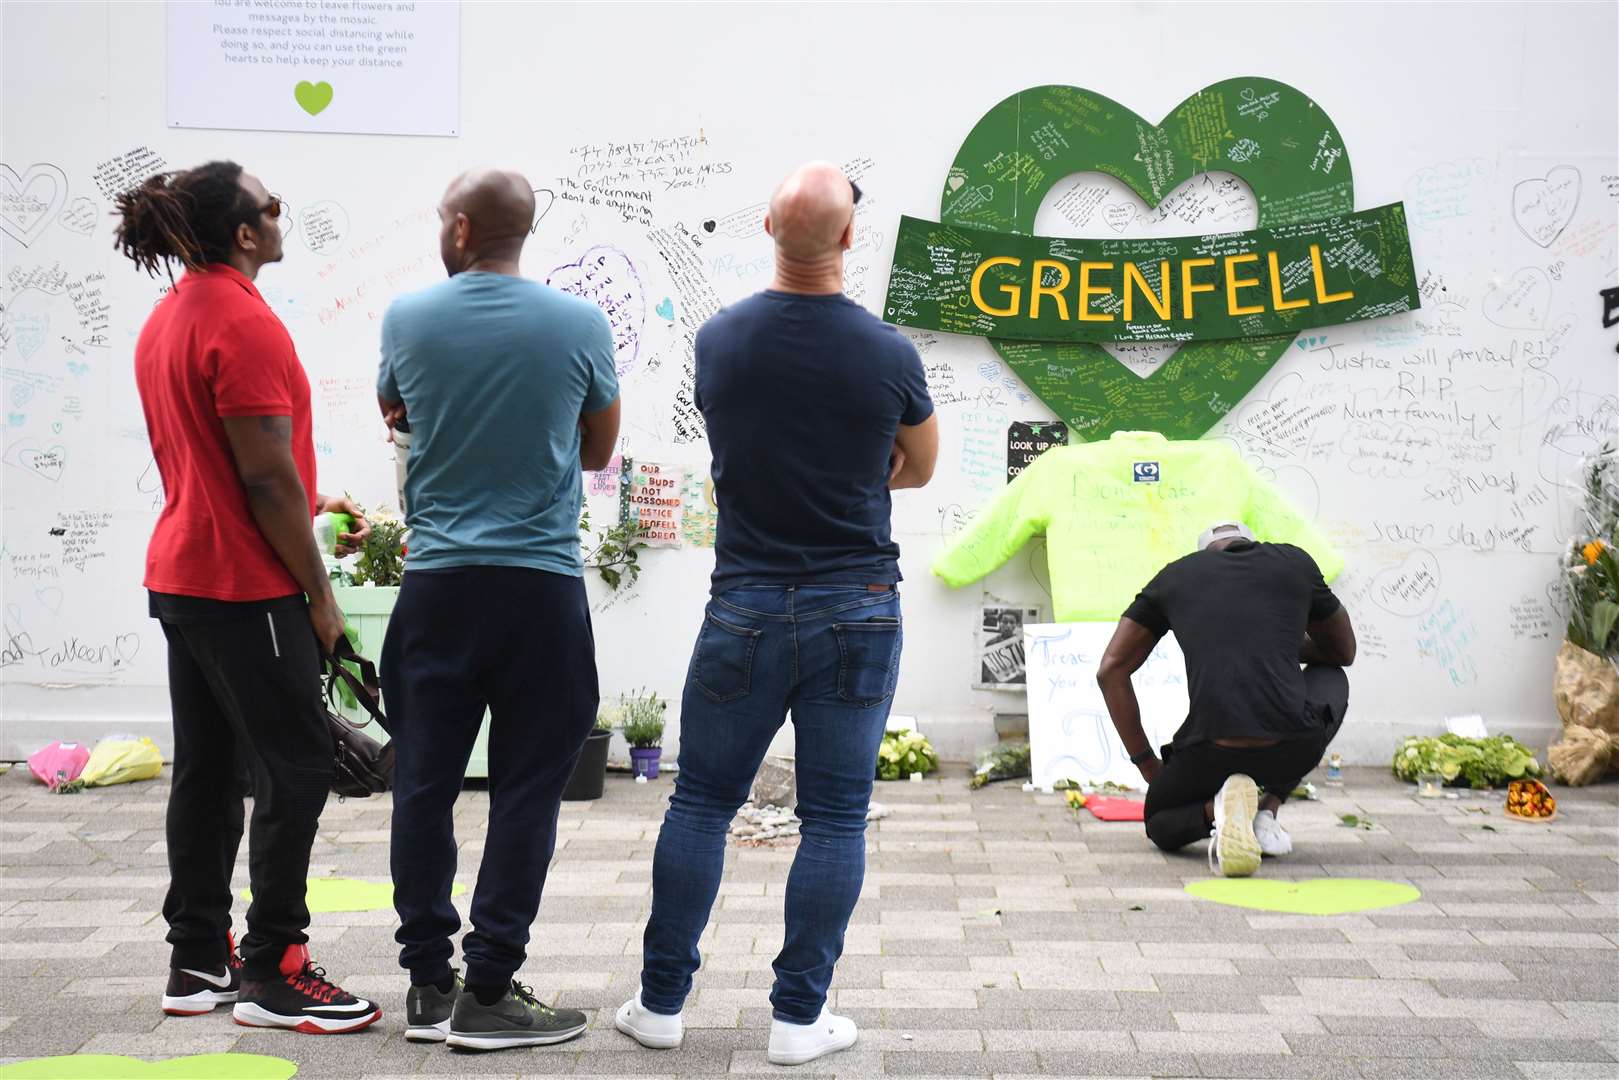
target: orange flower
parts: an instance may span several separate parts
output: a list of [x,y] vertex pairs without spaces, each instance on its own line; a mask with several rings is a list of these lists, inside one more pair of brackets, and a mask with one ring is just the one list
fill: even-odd
[[1594,565],[1600,554],[1605,549],[1606,545],[1602,540],[1594,540],[1584,546],[1582,553],[1587,565]]

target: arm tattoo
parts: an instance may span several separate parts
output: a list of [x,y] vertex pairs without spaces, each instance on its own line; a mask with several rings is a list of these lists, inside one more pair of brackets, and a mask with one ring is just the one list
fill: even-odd
[[291,434],[291,418],[283,416],[259,416],[260,429],[263,433],[274,436],[281,442],[290,442]]

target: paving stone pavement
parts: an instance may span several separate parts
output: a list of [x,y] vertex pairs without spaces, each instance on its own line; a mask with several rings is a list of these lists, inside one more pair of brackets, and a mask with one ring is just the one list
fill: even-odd
[[[1380,769],[1348,769],[1346,783],[1283,812],[1297,850],[1261,869],[1267,879],[1366,877],[1415,884],[1422,899],[1402,907],[1328,917],[1265,913],[1194,900],[1182,887],[1207,876],[1203,844],[1169,857],[1150,847],[1138,826],[1075,820],[1058,798],[1002,784],[971,793],[960,771],[926,783],[880,784],[877,797],[894,811],[868,833],[868,872],[830,1002],[862,1025],[858,1047],[796,1071],[814,1076],[934,1076],[1619,1078],[1619,784],[1557,791],[1561,814],[1549,825],[1506,821],[1499,797],[1420,801]],[[764,1060],[771,958],[781,942],[781,904],[791,848],[733,848],[687,1018],[687,1043],[680,1051],[644,1051],[611,1029],[612,1012],[637,986],[640,932],[649,906],[650,858],[670,785],[610,777],[603,800],[563,806],[557,853],[523,975],[543,997],[587,1010],[591,1030],[563,1046],[476,1056],[403,1041],[404,976],[396,964],[392,911],[316,915],[313,952],[337,982],[381,1000],[385,1018],[367,1033],[329,1039],[235,1027],[226,1013],[172,1020],[158,1012],[167,959],[160,908],[165,888],[164,781],[52,797],[17,768],[0,778],[0,1062],[76,1051],[158,1058],[230,1050],[283,1056],[299,1063],[298,1077],[515,1076],[783,1076]],[[329,803],[313,856],[312,874],[387,880],[389,801],[385,798]],[[473,885],[488,799],[469,789],[457,810],[464,882]],[[1340,826],[1344,812],[1372,821],[1370,831]]]

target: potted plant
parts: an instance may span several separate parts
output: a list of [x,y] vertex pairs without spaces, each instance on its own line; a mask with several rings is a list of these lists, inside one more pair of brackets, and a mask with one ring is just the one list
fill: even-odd
[[[331,574],[334,597],[344,615],[346,635],[356,651],[378,662],[392,611],[397,600],[403,572],[406,532],[404,524],[385,510],[362,508],[373,529],[350,569],[337,565]],[[357,717],[363,716],[346,687],[340,684],[344,705]]]
[[[333,593],[345,617],[346,633],[357,652],[378,662],[402,581],[408,535],[405,523],[386,510],[361,508],[373,530],[349,570],[340,565],[332,572]],[[598,532],[593,543],[589,539],[590,524],[587,512],[580,520],[581,541],[588,567],[596,569],[611,588],[634,583],[639,574],[638,553],[645,545],[638,525],[614,526]],[[599,771],[603,776],[612,721],[607,720],[605,736],[589,735],[575,775],[592,771],[585,763],[601,760]],[[468,762],[466,774],[470,779],[488,776],[488,719],[487,714]],[[357,722],[365,718],[357,704],[345,690],[340,710]],[[598,798],[601,793],[601,775],[595,781],[595,795],[565,795],[569,798]],[[373,729],[367,733],[386,739],[386,735]]]
[[603,794],[609,747],[617,710],[604,702],[598,709],[595,725],[587,737],[562,796],[564,801],[582,801],[598,799]]
[[621,730],[629,746],[633,772],[638,777],[657,779],[661,755],[661,741],[664,731],[664,713],[667,702],[660,701],[656,693],[638,693],[624,698],[621,707]]

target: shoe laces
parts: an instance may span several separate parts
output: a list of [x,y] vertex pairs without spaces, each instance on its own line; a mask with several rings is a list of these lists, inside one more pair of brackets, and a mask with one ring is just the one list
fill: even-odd
[[1209,842],[1207,850],[1208,862],[1209,868],[1211,873],[1218,873],[1217,858],[1218,836],[1218,830],[1212,827],[1209,834]]
[[329,981],[323,968],[316,965],[311,961],[306,963],[301,971],[288,979],[294,989],[324,1004],[330,1004],[347,995],[342,989]]
[[512,983],[512,994],[525,1008],[546,1016],[554,1015],[554,1010],[540,1002],[535,996],[531,987],[523,984],[514,979]]

